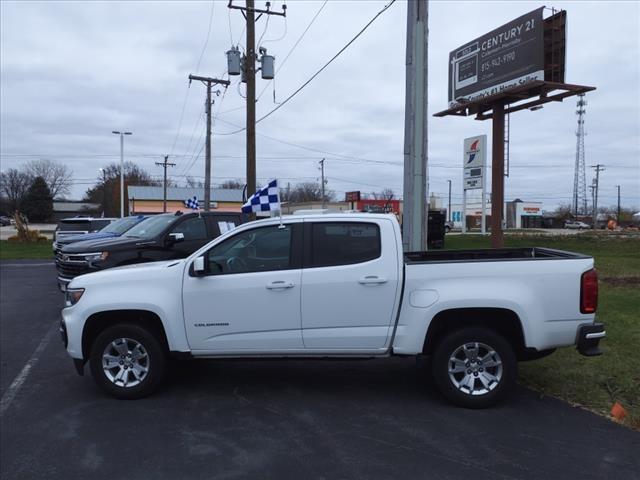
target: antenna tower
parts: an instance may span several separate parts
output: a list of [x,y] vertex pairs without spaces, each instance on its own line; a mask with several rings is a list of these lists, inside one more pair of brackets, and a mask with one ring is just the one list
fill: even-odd
[[585,153],[584,138],[585,134],[584,129],[584,116],[586,112],[585,108],[587,104],[584,93],[578,95],[577,108],[576,113],[578,116],[578,127],[576,133],[577,140],[575,165],[572,209],[575,216],[587,214],[587,195],[586,180]]

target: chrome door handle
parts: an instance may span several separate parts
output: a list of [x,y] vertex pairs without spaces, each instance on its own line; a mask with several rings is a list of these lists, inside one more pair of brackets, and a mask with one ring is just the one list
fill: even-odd
[[381,277],[374,275],[369,275],[362,277],[357,281],[361,284],[382,284],[387,282],[387,280],[385,277]]
[[279,281],[273,281],[267,284],[266,288],[271,290],[278,289],[286,289],[293,288],[294,284],[291,282],[286,282],[281,280]]

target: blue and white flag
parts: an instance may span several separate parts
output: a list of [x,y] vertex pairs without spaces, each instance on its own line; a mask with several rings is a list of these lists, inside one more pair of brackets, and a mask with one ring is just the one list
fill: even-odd
[[198,210],[199,208],[199,203],[196,195],[195,197],[185,200],[184,201],[184,205],[188,208],[190,208],[194,210]]
[[280,206],[279,191],[276,178],[254,194],[248,200],[242,207],[242,213],[255,213],[280,211]]

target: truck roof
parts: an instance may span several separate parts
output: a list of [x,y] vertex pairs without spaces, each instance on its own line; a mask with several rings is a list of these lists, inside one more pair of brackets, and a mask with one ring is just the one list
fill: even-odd
[[[384,219],[396,218],[393,213],[372,213],[348,211],[349,212],[341,211],[306,210],[304,211],[298,211],[293,214],[282,215],[282,221],[285,222],[292,219],[325,219],[329,218],[347,221],[351,220]],[[280,221],[280,217],[278,216],[271,217],[257,220],[250,223],[276,223]]]

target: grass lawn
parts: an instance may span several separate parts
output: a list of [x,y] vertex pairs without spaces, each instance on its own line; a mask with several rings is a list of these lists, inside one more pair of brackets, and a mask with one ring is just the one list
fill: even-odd
[[0,242],[0,260],[34,259],[46,259],[51,260],[53,259],[52,242],[50,241],[39,243],[22,244],[20,243],[12,243],[4,240]]
[[[572,348],[558,349],[554,354],[541,360],[520,363],[519,382],[544,394],[554,396],[608,416],[614,401],[620,402],[629,413],[622,423],[640,431],[640,281],[640,239],[619,238],[602,235],[581,234],[574,236],[512,235],[505,236],[506,246],[538,246],[573,251],[594,256],[600,279],[598,318],[606,324],[607,336],[601,344],[604,354],[598,357],[583,357]],[[477,248],[489,248],[489,238],[476,235],[447,235],[445,241],[446,249]]]

